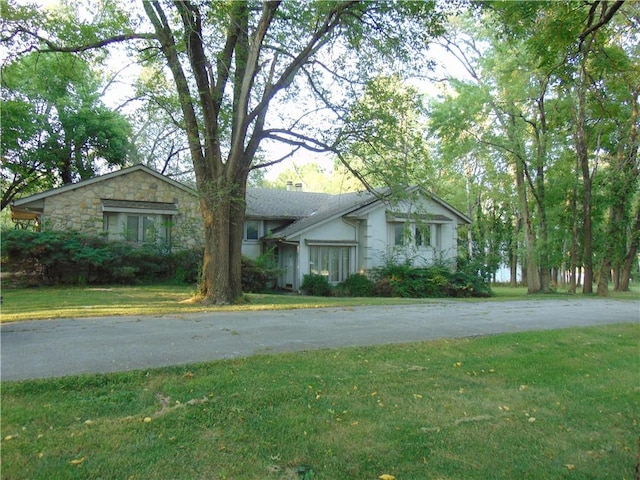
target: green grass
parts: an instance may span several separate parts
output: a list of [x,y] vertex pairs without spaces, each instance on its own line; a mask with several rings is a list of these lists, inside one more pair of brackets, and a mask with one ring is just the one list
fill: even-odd
[[69,318],[123,315],[174,315],[221,310],[254,310],[308,308],[321,308],[333,306],[350,306],[388,304],[426,303],[433,300],[350,298],[328,298],[297,295],[269,294],[246,294],[242,304],[218,307],[189,301],[197,293],[193,287],[178,285],[153,285],[149,286],[76,287],[48,287],[3,289],[2,322],[60,318]]
[[479,338],[262,356],[156,370],[33,381],[2,383],[2,479],[376,479],[385,472],[399,479],[632,479],[637,458],[639,400],[638,373],[639,326],[635,324],[501,335]]
[[[64,318],[128,315],[175,315],[220,310],[254,310],[277,309],[344,307],[368,305],[411,304],[437,302],[443,299],[341,298],[330,298],[275,294],[246,294],[242,304],[223,307],[207,306],[189,301],[196,292],[193,287],[182,285],[152,285],[148,286],[77,287],[6,288],[2,289],[3,301],[0,319],[3,323],[17,321]],[[462,302],[501,301],[566,298],[567,294],[559,293],[544,295],[527,295],[526,288],[494,287],[495,296],[488,299],[455,299]],[[633,292],[612,294],[612,298],[619,299],[640,300],[640,291],[636,288]],[[571,298],[593,298],[595,297],[578,295]]]

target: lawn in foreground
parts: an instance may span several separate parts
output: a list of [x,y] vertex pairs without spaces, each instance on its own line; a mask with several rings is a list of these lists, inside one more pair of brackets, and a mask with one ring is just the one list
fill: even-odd
[[637,448],[639,325],[622,325],[491,336],[480,338],[263,356],[138,372],[2,383],[2,479],[375,479],[386,473],[399,479],[485,479],[598,478],[633,479]]

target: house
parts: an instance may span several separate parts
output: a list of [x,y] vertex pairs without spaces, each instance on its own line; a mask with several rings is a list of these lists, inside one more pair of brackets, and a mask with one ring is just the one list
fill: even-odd
[[[278,282],[281,287],[299,290],[305,274],[313,273],[326,276],[330,283],[339,283],[354,273],[366,273],[392,260],[396,262],[410,261],[414,266],[425,266],[435,261],[455,261],[457,254],[457,234],[458,226],[472,223],[469,218],[438,197],[418,187],[407,188],[402,200],[393,202],[387,194],[375,195],[368,192],[333,194],[306,192],[291,185],[286,190],[253,188],[247,189],[247,203],[242,250],[246,256],[255,258],[270,250],[277,256],[282,275]],[[159,242],[177,248],[188,248],[202,244],[202,231],[197,192],[142,165],[138,165],[14,201],[14,210],[25,216],[37,214],[42,228],[63,229],[77,229],[96,234],[103,232],[111,239],[125,239],[136,243]]]
[[284,190],[248,188],[243,253],[255,257],[267,248],[273,248],[283,273],[279,281],[280,286],[296,290],[300,288],[304,275],[311,273],[323,275],[333,284],[343,281],[352,273],[366,273],[391,261],[400,262],[409,261],[415,266],[426,266],[436,261],[455,262],[458,247],[457,236],[458,226],[472,223],[469,218],[438,197],[417,187],[407,188],[405,201],[392,202],[388,195],[375,195],[369,192],[349,193],[335,195],[302,191],[298,188]]
[[15,200],[11,206],[14,222],[37,214],[36,222],[41,229],[61,230],[65,229],[80,230],[89,234],[105,233],[110,240],[128,240],[135,243],[154,243],[181,248],[187,248],[201,244],[201,219],[196,191],[143,165],[131,167]]

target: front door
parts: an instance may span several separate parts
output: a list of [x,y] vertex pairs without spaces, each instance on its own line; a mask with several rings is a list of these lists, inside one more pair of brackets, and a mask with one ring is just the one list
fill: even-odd
[[297,247],[292,245],[282,245],[280,248],[280,266],[284,271],[281,277],[281,284],[280,286],[287,289],[296,290],[298,287],[296,280],[297,276]]

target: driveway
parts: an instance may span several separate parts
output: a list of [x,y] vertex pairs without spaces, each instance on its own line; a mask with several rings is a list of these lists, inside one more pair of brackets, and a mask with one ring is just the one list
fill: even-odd
[[532,330],[550,329],[640,321],[640,302],[605,299],[534,300],[472,303],[449,301],[417,305],[319,309],[210,313],[155,317],[130,316],[33,321],[1,325],[1,380],[12,380],[63,376],[72,374],[123,371],[208,361],[265,353],[417,341],[448,337],[462,337]]

